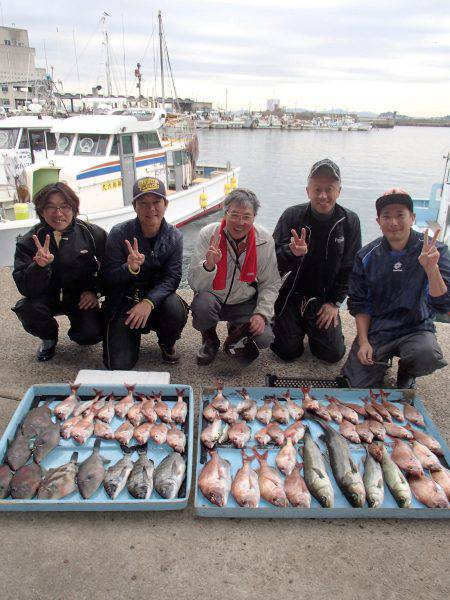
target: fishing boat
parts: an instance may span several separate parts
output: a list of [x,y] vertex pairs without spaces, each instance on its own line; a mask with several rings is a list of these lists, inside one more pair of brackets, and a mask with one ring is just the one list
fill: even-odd
[[[30,200],[45,185],[62,181],[68,184],[80,197],[80,218],[96,224],[108,231],[116,224],[133,217],[132,190],[135,180],[145,176],[154,176],[165,182],[169,201],[166,217],[169,222],[179,227],[219,209],[226,194],[237,185],[239,168],[225,165],[197,164],[198,147],[195,133],[175,127],[162,126],[163,111],[159,108],[142,115],[131,114],[113,115],[88,115],[71,117],[54,126],[52,132],[59,137],[54,156],[25,168],[23,190]],[[16,238],[24,233],[37,223],[37,218],[31,215],[23,220],[13,217],[0,222],[0,266],[12,265]]]
[[428,198],[413,198],[414,210],[416,216],[415,229],[419,231],[423,231],[427,228],[433,230],[440,229],[439,239],[450,247],[450,152],[444,157],[445,163],[442,181],[433,184]]
[[14,201],[17,197],[21,181],[20,182],[21,173],[26,166],[38,163],[45,160],[53,155],[56,145],[56,137],[52,129],[57,121],[53,117],[45,116],[30,115],[10,117],[0,121],[0,216],[6,217],[9,211],[14,211]]
[[[416,230],[421,232],[427,229],[434,232],[438,227],[440,230],[439,239],[448,246],[450,246],[450,151],[446,155],[443,177],[442,181],[433,184],[428,198],[413,198],[414,211],[416,216],[416,220],[414,226]],[[450,312],[445,315],[438,315],[436,320],[450,323]]]

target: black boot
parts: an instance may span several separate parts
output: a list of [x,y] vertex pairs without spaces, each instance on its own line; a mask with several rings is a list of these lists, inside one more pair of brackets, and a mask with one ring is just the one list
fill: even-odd
[[220,341],[217,335],[216,330],[216,325],[202,333],[202,345],[197,354],[197,363],[202,366],[209,365],[215,358],[217,354],[220,347]]
[[56,353],[57,339],[53,340],[42,340],[38,348],[36,357],[38,362],[45,362],[50,360],[54,357]]
[[396,385],[397,389],[416,389],[416,383],[415,378],[406,372],[400,367],[399,367],[397,375],[397,381]]

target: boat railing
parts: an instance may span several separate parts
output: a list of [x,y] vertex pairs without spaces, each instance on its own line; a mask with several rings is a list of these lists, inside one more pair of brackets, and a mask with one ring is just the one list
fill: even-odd
[[416,224],[420,227],[425,227],[437,223],[440,206],[440,199],[442,188],[442,183],[435,183],[431,189],[429,198],[414,198],[413,201],[414,211],[416,215]]

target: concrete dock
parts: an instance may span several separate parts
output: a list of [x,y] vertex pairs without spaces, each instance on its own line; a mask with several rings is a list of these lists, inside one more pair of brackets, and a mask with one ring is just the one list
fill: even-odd
[[[450,596],[450,522],[409,520],[274,520],[199,519],[193,514],[192,499],[186,511],[163,513],[0,513],[0,599],[5,600],[62,600],[144,598],[172,600],[209,598],[258,599],[308,598],[312,600],[365,598],[447,600]],[[72,381],[81,368],[102,369],[101,347],[79,348],[67,338],[67,320],[62,316],[57,356],[47,364],[35,362],[36,340],[24,332],[10,308],[19,297],[7,268],[0,271],[0,429],[2,433],[27,388],[36,383],[51,383]],[[284,364],[269,351],[264,352],[252,368],[242,372],[222,352],[210,367],[198,367],[194,359],[200,338],[189,322],[178,345],[183,358],[179,366],[168,368],[160,362],[159,351],[153,334],[144,337],[138,370],[170,370],[172,383],[192,384],[197,400],[202,385],[212,385],[220,376],[227,385],[263,386],[265,374],[335,378],[342,364],[329,366],[313,358],[308,351],[296,362]],[[448,444],[450,440],[449,367],[418,381],[418,391]],[[450,356],[450,325],[437,324],[438,339],[448,360]],[[343,318],[347,347],[354,336],[353,320],[344,311]],[[393,385],[394,369],[385,384]],[[189,300],[189,291],[181,294]]]

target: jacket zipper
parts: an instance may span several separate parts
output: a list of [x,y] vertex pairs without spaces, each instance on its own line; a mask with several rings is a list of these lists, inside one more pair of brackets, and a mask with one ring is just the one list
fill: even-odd
[[[284,311],[286,307],[288,301],[292,292],[295,288],[296,283],[298,276],[299,273],[303,264],[303,260],[297,269],[292,286],[287,295],[286,298],[285,302],[279,314],[281,315]],[[308,229],[309,233],[309,243],[312,237],[312,233],[310,227],[306,225],[303,226],[307,229]]]
[[[345,220],[345,217],[343,217],[335,223],[331,229],[328,236],[327,241],[326,247],[325,262],[326,263],[328,259],[328,251],[330,239],[331,234],[336,226],[341,222]],[[324,300],[326,299],[326,289],[325,287],[323,288]]]

